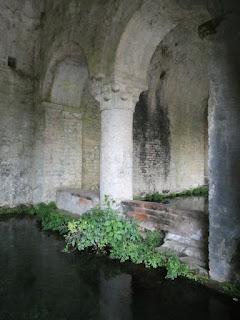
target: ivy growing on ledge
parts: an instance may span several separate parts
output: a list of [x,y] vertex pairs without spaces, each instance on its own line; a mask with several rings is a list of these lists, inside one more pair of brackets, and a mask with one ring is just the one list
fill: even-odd
[[90,248],[97,252],[109,254],[111,258],[118,259],[122,262],[129,260],[137,264],[143,264],[147,267],[157,268],[158,267],[166,267],[167,271],[167,278],[173,279],[179,276],[183,276],[194,277],[187,265],[182,263],[177,257],[171,254],[165,255],[156,251],[156,247],[160,245],[161,241],[161,236],[159,232],[148,231],[143,234],[139,226],[132,220],[122,217],[115,211],[109,207],[103,210],[96,208],[85,214],[79,219],[68,223],[68,232],[65,236],[67,245],[66,249],[76,248],[80,251]]

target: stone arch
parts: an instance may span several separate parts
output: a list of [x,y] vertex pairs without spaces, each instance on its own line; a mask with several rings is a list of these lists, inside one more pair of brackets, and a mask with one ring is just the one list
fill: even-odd
[[207,175],[207,128],[207,117],[206,113],[208,101],[209,84],[208,77],[208,43],[201,40],[197,33],[198,22],[190,24],[187,19],[169,32],[156,48],[151,60],[148,71],[148,89],[142,93],[135,110],[134,117],[134,194],[161,192],[176,192],[204,185]]
[[135,12],[129,21],[120,39],[118,47],[116,51],[114,70],[114,81],[116,82],[134,89],[138,96],[140,93],[148,88],[148,68],[152,57],[158,45],[170,31],[185,19],[191,19],[196,22],[198,20],[199,24],[206,20],[206,16],[209,17],[206,7],[203,5],[204,1],[196,1],[193,5],[191,1],[165,0],[149,0],[143,2],[142,6]]
[[83,78],[86,80],[89,74],[87,61],[83,52],[79,45],[72,42],[67,43],[63,45],[57,41],[56,41],[51,48],[48,53],[48,58],[47,56],[49,62],[43,74],[42,79],[40,91],[40,96],[42,101],[49,101],[51,94],[54,79],[57,71],[60,66],[68,61],[70,65],[75,65],[79,66],[83,72]]
[[[194,5],[191,1],[174,0],[166,1],[149,0],[143,2],[141,7],[130,20],[120,40],[116,55],[114,71],[114,81],[120,85],[117,89],[112,87],[112,91],[125,91],[138,97],[141,92],[141,99],[145,103],[145,110],[138,103],[139,128],[143,138],[140,142],[140,148],[136,151],[134,143],[133,170],[133,190],[135,196],[157,192],[174,192],[197,187],[204,184],[204,176],[205,152],[204,147],[205,139],[205,106],[208,95],[207,72],[207,66],[208,60],[193,61],[201,52],[201,46],[204,41],[198,36],[198,27],[209,19],[209,13],[204,5],[204,1],[196,1]],[[185,81],[181,82],[181,75],[187,80],[187,72],[195,69],[197,63],[201,64],[203,61],[204,67],[199,74],[202,78],[199,87],[196,75],[192,82]],[[208,240],[205,236],[205,228],[203,243],[204,251],[203,255],[204,265],[207,266],[207,244]],[[174,42],[175,32],[178,38],[182,33],[185,38],[181,45],[181,49],[176,53],[178,44]],[[192,32],[194,35],[192,44],[187,42],[188,32]],[[140,180],[137,165],[143,160],[142,173]],[[188,49],[190,53],[189,68],[185,70],[188,53]],[[171,90],[176,91],[176,95],[173,100]],[[173,46],[172,51],[177,54],[168,51],[169,45]],[[195,92],[191,97],[188,93],[191,89]],[[181,90],[185,86],[184,93],[181,98]],[[171,73],[172,63],[176,67]],[[111,101],[109,96],[103,98]],[[196,104],[193,98],[196,93]],[[150,133],[148,141],[145,137]],[[189,4],[182,7],[182,3]],[[184,44],[188,45],[184,51]],[[190,72],[190,77],[195,76]],[[162,57],[158,60],[158,54]],[[184,59],[183,64],[180,59]],[[123,100],[124,96],[119,96]],[[145,142],[149,142],[148,147]]]
[[88,88],[89,82],[89,75],[87,61],[79,45],[74,43],[64,43],[62,46],[60,41],[56,41],[46,54],[49,62],[43,73],[40,89],[40,98],[41,102],[38,107],[38,123],[37,134],[39,138],[36,144],[35,160],[36,180],[36,188],[34,194],[35,202],[43,201],[47,202],[52,201],[56,201],[56,191],[63,188],[73,189],[80,189],[84,188],[93,189],[97,189],[99,184],[98,178],[99,174],[99,131],[100,124],[98,107],[94,102]]
[[[143,2],[139,9],[133,14],[121,36],[118,47],[116,51],[113,77],[115,86],[111,88],[113,92],[117,92],[121,100],[126,101],[129,106],[137,102],[141,93],[146,92],[153,84],[150,65],[153,61],[155,53],[159,45],[182,25],[189,26],[198,38],[198,27],[207,20],[209,19],[209,14],[205,2],[200,0],[195,2],[178,0],[149,0]],[[169,160],[169,155],[163,159],[163,176],[169,175],[170,170],[166,165]],[[163,153],[163,149],[170,149],[169,142],[163,141],[169,145],[159,150],[159,155]],[[104,100],[112,100],[109,94],[103,95]],[[182,187],[180,185],[175,189],[169,186],[166,188],[174,191]],[[110,104],[119,105],[119,98]],[[161,118],[166,113],[157,115]],[[150,180],[149,184],[152,184],[154,189],[154,184]],[[204,160],[201,166],[201,171],[204,164]],[[159,77],[164,77],[164,74],[159,75]],[[160,85],[158,80],[156,86]],[[189,32],[186,27],[185,32]],[[199,184],[204,182],[204,178]],[[194,185],[197,186],[196,179]],[[133,161],[135,165],[137,161]],[[110,88],[105,91],[110,91]],[[166,137],[161,136],[162,139]]]

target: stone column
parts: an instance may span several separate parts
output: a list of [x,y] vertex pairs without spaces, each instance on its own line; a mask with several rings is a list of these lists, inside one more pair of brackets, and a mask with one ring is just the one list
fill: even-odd
[[215,40],[213,44],[210,67],[210,89],[209,112],[209,163],[210,185],[209,208],[209,260],[210,274],[213,279],[220,281],[231,281],[240,282],[240,170],[240,86],[239,82],[240,62],[240,58],[239,40],[238,35],[240,30],[238,14],[237,14],[220,26],[223,30]]
[[95,96],[100,103],[101,115],[101,140],[100,173],[100,196],[102,206],[106,195],[107,196],[118,204],[123,200],[132,199],[133,195],[133,175],[132,171],[133,163],[133,114],[137,99],[134,90],[130,90],[125,87],[115,83],[104,84]]

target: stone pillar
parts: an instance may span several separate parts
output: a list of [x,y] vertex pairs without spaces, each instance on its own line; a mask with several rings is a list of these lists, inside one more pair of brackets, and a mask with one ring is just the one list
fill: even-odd
[[209,129],[209,169],[210,181],[209,185],[210,189],[209,204],[209,265],[211,278],[220,281],[231,281],[240,283],[240,124],[240,86],[239,82],[240,62],[240,58],[239,40],[238,36],[240,29],[237,13],[235,19],[236,25],[230,20],[221,26],[224,32],[220,32],[213,45],[210,68]]
[[133,197],[133,168],[133,114],[137,99],[136,90],[126,90],[126,87],[120,85],[115,83],[116,84],[107,84],[101,85],[99,92],[95,96],[100,103],[101,115],[101,140],[100,173],[100,198],[102,206],[104,203],[105,196],[107,196],[118,204],[123,200],[132,199]]
[[132,131],[133,111],[129,109],[120,108],[118,109],[103,109],[101,113],[101,146],[100,169],[100,193],[101,203],[106,195],[117,201],[132,199],[133,195],[132,178],[132,164],[133,142]]

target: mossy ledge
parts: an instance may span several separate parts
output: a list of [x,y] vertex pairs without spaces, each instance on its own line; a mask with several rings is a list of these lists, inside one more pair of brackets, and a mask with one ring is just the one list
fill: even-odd
[[181,192],[173,193],[166,193],[164,194],[157,192],[150,194],[146,194],[146,195],[142,197],[138,196],[135,197],[135,200],[139,200],[153,202],[163,202],[171,199],[189,197],[208,197],[208,187],[206,186],[202,186],[192,189],[185,190]]
[[14,208],[0,207],[0,217],[5,218],[9,218],[15,216],[22,216],[27,215],[34,216],[41,222],[42,230],[59,232],[65,239],[66,243],[66,251],[73,248],[77,249],[80,251],[90,248],[97,252],[105,254],[109,254],[111,258],[120,260],[122,262],[129,260],[137,264],[143,264],[147,267],[156,268],[164,268],[168,271],[166,277],[172,279],[179,277],[184,277],[188,279],[193,280],[235,298],[240,298],[240,287],[230,283],[219,283],[211,280],[206,276],[198,275],[185,264],[180,261],[175,255],[170,253],[166,254],[160,253],[155,250],[161,240],[158,232],[147,231],[144,235],[138,225],[132,220],[121,217],[117,212],[109,207],[103,210],[99,208],[95,208],[78,218],[59,210],[54,203],[46,204],[42,203],[37,205],[22,205]]

